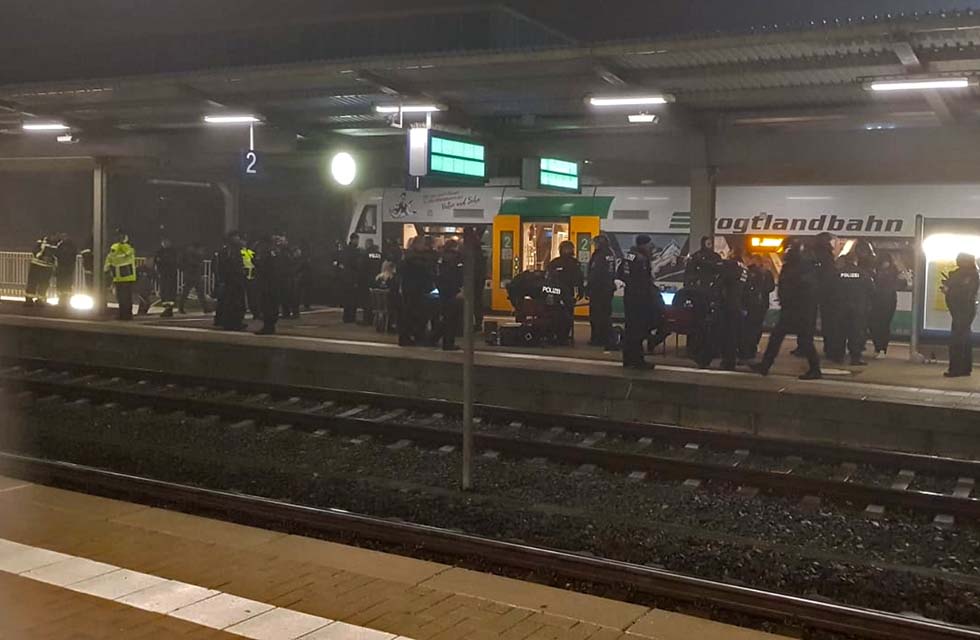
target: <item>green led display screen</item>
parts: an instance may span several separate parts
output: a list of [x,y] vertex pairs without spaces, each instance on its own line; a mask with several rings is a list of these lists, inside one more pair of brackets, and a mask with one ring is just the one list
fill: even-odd
[[549,158],[540,158],[540,165],[539,180],[540,188],[549,189],[555,189],[576,192],[580,191],[579,180],[579,170],[578,163]]
[[429,164],[429,172],[452,176],[484,179],[486,176],[485,149],[484,145],[447,138],[432,133],[429,148],[430,153]]

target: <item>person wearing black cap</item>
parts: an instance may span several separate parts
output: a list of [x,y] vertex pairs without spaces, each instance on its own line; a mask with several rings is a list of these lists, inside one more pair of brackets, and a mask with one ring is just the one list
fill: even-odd
[[653,369],[654,365],[645,361],[643,343],[653,327],[657,326],[663,307],[662,299],[659,290],[654,283],[650,257],[651,253],[650,236],[639,235],[625,256],[617,272],[617,277],[625,283],[624,306],[626,324],[623,348],[623,363],[625,368]]
[[574,325],[574,311],[576,299],[581,299],[584,282],[581,267],[575,256],[575,245],[569,241],[563,241],[559,246],[559,256],[549,262],[546,271],[546,279],[556,284],[562,291],[561,309],[562,317],[561,327],[558,331],[557,339],[558,345],[566,345],[571,343]]
[[616,257],[610,247],[608,237],[599,234],[594,241],[595,250],[590,259],[588,271],[588,291],[590,311],[591,338],[589,344],[593,346],[599,346],[609,349],[613,347],[611,314],[613,297],[616,289]]
[[965,377],[971,375],[973,362],[972,343],[972,324],[975,318],[977,309],[977,296],[980,283],[975,256],[961,252],[956,259],[957,269],[944,278],[942,288],[952,320],[949,350],[949,370],[944,373],[944,377]]

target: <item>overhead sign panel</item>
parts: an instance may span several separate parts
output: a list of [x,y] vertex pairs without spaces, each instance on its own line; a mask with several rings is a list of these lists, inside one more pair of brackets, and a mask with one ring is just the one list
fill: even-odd
[[572,192],[579,192],[580,188],[579,177],[579,166],[577,162],[572,162],[551,158],[541,158],[539,165],[539,184],[541,189],[553,189]]
[[429,176],[483,182],[486,178],[486,151],[484,145],[471,140],[450,135],[428,129],[414,128],[409,131],[409,175],[416,177]]

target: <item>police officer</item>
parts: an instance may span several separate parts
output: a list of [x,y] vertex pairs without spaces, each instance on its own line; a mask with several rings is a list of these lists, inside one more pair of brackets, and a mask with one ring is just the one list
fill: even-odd
[[610,350],[615,346],[612,337],[612,323],[611,319],[613,298],[616,288],[615,280],[616,276],[616,258],[605,235],[598,235],[594,241],[595,250],[590,259],[588,270],[588,289],[590,312],[591,338],[589,344],[593,346],[600,346]]
[[246,328],[244,317],[246,309],[246,283],[244,266],[241,251],[244,244],[240,234],[236,231],[232,231],[227,234],[226,243],[219,254],[218,263],[218,276],[222,286],[221,296],[219,300],[220,312],[215,316],[220,326],[227,331],[240,331]]
[[710,349],[710,335],[718,321],[717,316],[719,299],[718,280],[720,273],[721,257],[714,249],[714,239],[708,235],[701,238],[700,249],[690,256],[685,267],[684,288],[687,289],[693,303],[693,313],[692,326],[688,335],[687,344],[688,355],[699,362],[709,355],[705,352]]
[[461,326],[462,314],[462,295],[464,272],[464,260],[463,255],[456,240],[450,239],[445,244],[437,263],[436,278],[436,283],[439,293],[440,314],[442,321],[438,331],[441,335],[443,351],[460,350],[454,342]]
[[842,362],[844,349],[840,328],[840,317],[838,288],[840,280],[835,258],[834,236],[826,231],[815,237],[810,250],[817,278],[817,286],[816,295],[821,329],[824,340],[824,354],[833,361]]
[[707,342],[699,355],[698,364],[701,368],[707,368],[715,357],[720,354],[722,368],[726,370],[734,370],[736,366],[739,334],[742,321],[744,293],[745,284],[748,278],[748,272],[740,258],[736,255],[731,258],[723,260],[719,265],[718,292],[718,300]]
[[246,245],[242,247],[240,252],[245,276],[246,306],[254,319],[261,315],[261,305],[260,296],[257,287],[254,258],[256,254],[254,250]]
[[343,249],[340,259],[340,272],[343,290],[343,323],[352,323],[356,321],[356,315],[358,304],[358,288],[359,272],[362,260],[362,253],[359,247],[359,235],[355,233],[350,235],[348,243]]
[[254,256],[256,302],[263,325],[255,334],[259,335],[270,335],[275,333],[281,305],[282,277],[284,238],[279,235],[274,235],[268,240],[260,244],[258,253]]
[[977,296],[980,285],[975,256],[961,252],[956,259],[957,268],[943,280],[942,288],[952,320],[949,348],[949,370],[944,373],[944,377],[965,377],[971,375],[973,362],[972,341],[972,326],[977,310]]
[[582,298],[584,283],[581,266],[575,256],[575,245],[570,241],[563,241],[559,246],[559,256],[549,262],[546,271],[546,279],[562,289],[561,312],[563,316],[560,321],[561,329],[557,336],[557,345],[567,345],[573,341],[574,317],[575,300]]
[[775,280],[771,272],[766,266],[762,257],[754,254],[750,259],[744,297],[745,317],[741,334],[739,357],[744,360],[754,360],[757,356],[764,322],[770,308],[770,295],[775,289]]
[[373,239],[367,238],[358,275],[358,289],[359,305],[363,310],[363,320],[365,324],[373,324],[373,307],[371,302],[370,289],[374,287],[384,261],[383,254],[380,247],[376,245]]
[[809,366],[808,371],[799,377],[803,380],[812,380],[821,378],[820,361],[813,342],[816,321],[819,281],[819,277],[816,267],[816,255],[810,250],[804,251],[801,241],[788,243],[779,280],[779,288],[780,311],[778,321],[770,336],[768,345],[761,362],[750,366],[753,370],[764,376],[768,374],[779,352],[786,334],[796,333],[800,354],[807,359]]
[[200,243],[193,242],[181,252],[180,267],[183,274],[183,283],[178,302],[178,311],[181,315],[186,313],[185,305],[190,292],[194,290],[204,313],[210,313],[210,308],[205,289],[205,284],[203,275],[205,253]]
[[162,317],[166,318],[173,317],[173,310],[176,303],[178,272],[178,253],[168,238],[163,238],[159,247],[154,256],[154,265],[158,279],[161,302],[163,309]]
[[110,276],[115,287],[118,306],[118,319],[126,321],[132,320],[133,286],[137,279],[135,250],[129,242],[128,235],[118,229],[116,242],[111,245],[104,264],[104,271]]
[[706,288],[706,282],[717,275],[717,268],[721,262],[722,258],[714,249],[714,239],[710,236],[702,236],[699,250],[690,255],[685,267],[684,284],[686,288],[702,289]]
[[25,306],[45,305],[51,277],[57,262],[54,243],[50,241],[47,235],[36,241],[31,255],[25,291]]
[[837,308],[840,336],[835,346],[838,350],[833,352],[833,358],[842,361],[845,350],[850,354],[850,365],[861,366],[868,364],[862,358],[866,342],[867,320],[874,287],[872,273],[860,264],[860,258],[856,252],[850,252],[840,261]]
[[650,236],[638,235],[635,241],[635,245],[628,251],[618,269],[617,277],[625,283],[624,304],[626,323],[623,350],[623,363],[625,368],[653,369],[654,365],[645,361],[643,343],[652,328],[658,325],[663,306],[659,290],[654,283],[650,259],[651,255]]
[[400,268],[401,308],[401,318],[398,326],[400,346],[413,346],[423,343],[426,338],[425,324],[427,315],[427,298],[433,287],[433,275],[422,237],[417,236],[413,239],[409,248],[406,252]]
[[64,307],[69,304],[74,285],[76,267],[77,249],[75,244],[66,233],[61,233],[55,250],[57,265],[55,271],[55,276],[59,301],[59,305]]
[[891,325],[897,306],[897,296],[900,274],[890,255],[883,253],[877,262],[874,277],[874,292],[872,300],[869,323],[871,336],[874,344],[876,358],[884,357],[887,351],[891,337]]

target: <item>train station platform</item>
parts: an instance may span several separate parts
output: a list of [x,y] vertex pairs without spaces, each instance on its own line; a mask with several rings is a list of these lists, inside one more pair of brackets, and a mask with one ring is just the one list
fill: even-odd
[[9,640],[55,638],[148,640],[158,638],[289,640],[649,640],[779,640],[779,636],[671,612],[421,560],[47,487],[0,476],[0,637]]
[[[697,370],[675,354],[652,357],[659,367],[653,372],[623,371],[616,355],[588,347],[510,350],[482,345],[476,359],[477,402],[537,411],[582,414],[834,443],[964,457],[980,456],[980,433],[975,427],[980,414],[980,388],[973,379],[944,379],[942,363],[915,365],[896,358],[874,361],[866,367],[828,369],[824,381],[797,381],[802,364],[786,353],[767,379],[746,371]],[[370,391],[407,396],[459,400],[461,355],[430,348],[399,348],[392,338],[368,327],[343,325],[336,310],[319,310],[280,324],[281,335],[267,336],[215,331],[209,318],[189,316],[168,321],[153,318],[132,323],[39,317],[13,314],[0,315],[0,357],[33,358],[95,365],[140,368],[199,376]]]

